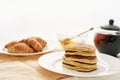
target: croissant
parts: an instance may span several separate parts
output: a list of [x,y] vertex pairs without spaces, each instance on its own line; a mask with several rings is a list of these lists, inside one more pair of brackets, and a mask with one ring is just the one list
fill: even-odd
[[9,48],[14,45],[20,42],[17,41],[13,41],[9,42],[9,43],[5,45],[5,48]]
[[9,48],[8,47],[8,52],[15,53],[30,53],[34,52],[34,50],[26,44],[24,43],[20,43],[16,44],[12,46]]
[[36,39],[32,38],[28,38],[30,39],[27,39],[26,43],[31,47],[33,48],[35,52],[38,52],[43,50],[41,43],[40,45],[39,43]]
[[42,49],[43,48],[46,46],[47,42],[43,39],[39,37],[30,37],[36,39],[39,43],[40,44],[42,45]]

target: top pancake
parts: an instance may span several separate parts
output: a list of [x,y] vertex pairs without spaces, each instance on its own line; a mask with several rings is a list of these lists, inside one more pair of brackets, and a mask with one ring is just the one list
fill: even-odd
[[72,51],[85,52],[95,52],[95,48],[91,45],[87,44],[81,44],[80,43],[76,44],[66,45],[64,49],[66,50],[64,51]]

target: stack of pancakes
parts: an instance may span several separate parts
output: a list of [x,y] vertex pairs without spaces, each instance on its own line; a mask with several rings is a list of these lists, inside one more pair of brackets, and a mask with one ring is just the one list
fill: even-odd
[[97,60],[95,48],[91,45],[87,44],[74,44],[70,45],[65,46],[64,50],[65,48],[65,53],[63,57],[63,66],[70,69],[80,71],[89,72],[87,71],[92,71],[97,69]]

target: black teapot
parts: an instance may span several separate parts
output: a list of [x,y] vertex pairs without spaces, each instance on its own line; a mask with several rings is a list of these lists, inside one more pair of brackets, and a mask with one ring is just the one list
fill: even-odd
[[118,26],[114,25],[114,20],[112,19],[109,20],[109,25],[102,26],[98,28],[95,29],[96,33],[95,31],[94,42],[94,43],[97,49],[100,53],[104,53],[112,56],[117,57],[118,53],[119,55],[120,49],[120,28]]

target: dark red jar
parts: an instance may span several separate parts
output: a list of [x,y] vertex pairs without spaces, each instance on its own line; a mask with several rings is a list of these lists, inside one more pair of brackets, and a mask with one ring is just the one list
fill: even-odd
[[104,53],[112,56],[117,57],[118,53],[119,55],[120,49],[120,28],[117,26],[113,25],[114,21],[112,18],[110,21],[109,19],[109,25],[103,26],[99,27],[101,28],[96,28],[95,32],[96,31],[94,38],[94,43],[97,49],[100,53]]

